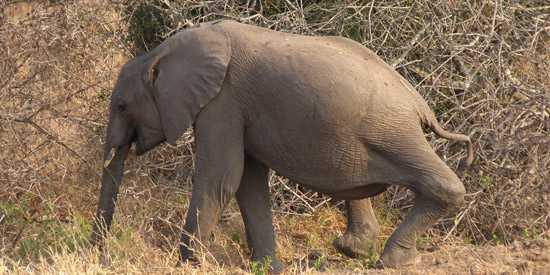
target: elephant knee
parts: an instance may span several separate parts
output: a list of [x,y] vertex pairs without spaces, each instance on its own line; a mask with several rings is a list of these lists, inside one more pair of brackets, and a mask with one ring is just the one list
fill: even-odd
[[451,212],[457,211],[464,203],[464,199],[466,191],[464,186],[460,180],[457,179],[450,182],[446,185],[444,190],[442,193],[441,200],[444,210]]
[[454,186],[451,191],[449,193],[450,200],[449,201],[449,206],[456,208],[457,208],[461,207],[464,203],[464,197],[466,193],[466,191],[462,183],[460,181],[455,188]]
[[439,177],[435,179],[431,179],[427,180],[428,184],[426,189],[421,190],[421,195],[431,199],[436,202],[443,211],[448,212],[453,212],[459,209],[463,205],[466,192],[465,188],[461,181],[455,176],[453,177],[449,177],[443,178]]

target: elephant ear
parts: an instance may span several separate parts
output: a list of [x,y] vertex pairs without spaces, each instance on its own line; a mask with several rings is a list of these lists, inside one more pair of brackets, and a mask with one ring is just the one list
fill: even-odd
[[164,133],[168,143],[174,144],[187,128],[191,126],[201,109],[220,92],[227,70],[231,54],[230,41],[225,32],[215,25],[209,25],[183,31],[171,37],[150,53],[149,63],[146,67],[145,79],[149,84],[159,112]]

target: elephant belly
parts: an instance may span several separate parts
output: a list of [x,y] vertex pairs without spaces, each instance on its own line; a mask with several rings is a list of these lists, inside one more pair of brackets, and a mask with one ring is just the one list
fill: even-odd
[[246,140],[246,149],[248,154],[259,160],[279,174],[288,178],[315,191],[331,193],[352,189],[367,185],[367,149],[361,141],[350,133],[340,133],[336,134],[330,131],[319,131],[324,128],[312,126],[292,129],[280,129],[276,131],[272,131],[249,129]]

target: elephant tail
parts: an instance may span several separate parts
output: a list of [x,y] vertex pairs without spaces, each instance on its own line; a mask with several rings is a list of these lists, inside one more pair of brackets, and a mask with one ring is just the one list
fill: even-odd
[[416,101],[418,109],[417,110],[422,123],[426,126],[430,128],[437,136],[450,140],[458,141],[467,143],[467,154],[466,158],[462,159],[459,165],[458,169],[457,174],[461,177],[464,173],[471,165],[474,159],[474,147],[472,142],[469,136],[463,134],[453,133],[446,130],[441,127],[436,118],[434,113],[427,103],[418,92],[414,88],[411,84],[401,77],[400,81],[413,96]]
[[467,142],[467,156],[463,159],[461,161],[458,168],[457,175],[462,176],[465,171],[470,167],[474,159],[474,147],[472,142],[469,136],[463,134],[453,133],[443,129],[436,119],[434,114],[430,111],[431,115],[426,119],[425,124],[438,136],[450,140],[463,142]]

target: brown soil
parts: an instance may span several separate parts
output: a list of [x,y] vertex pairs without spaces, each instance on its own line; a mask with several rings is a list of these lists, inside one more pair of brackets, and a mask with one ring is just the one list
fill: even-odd
[[509,246],[500,245],[496,246],[452,245],[448,245],[440,247],[431,252],[426,251],[422,252],[417,263],[412,267],[397,269],[373,270],[356,268],[352,270],[347,269],[328,268],[324,271],[319,273],[342,274],[355,274],[359,272],[369,274],[550,274],[550,240],[534,240],[525,242],[516,242]]

